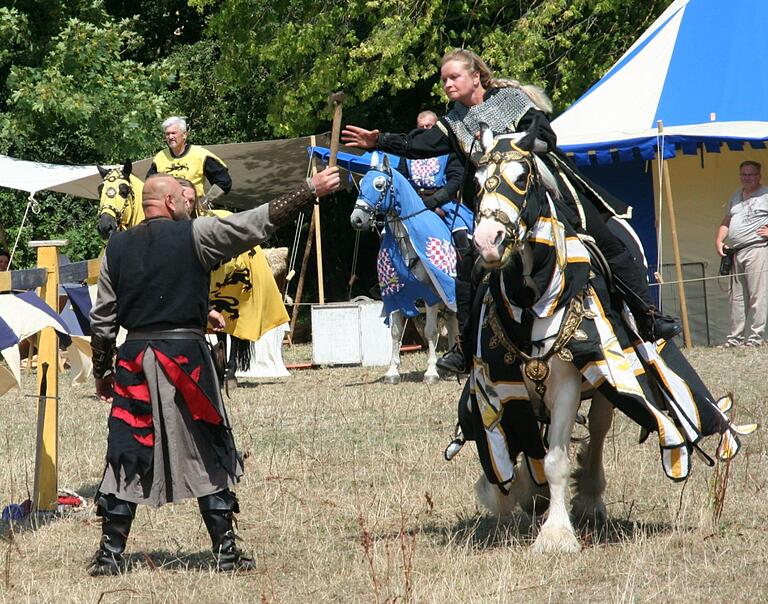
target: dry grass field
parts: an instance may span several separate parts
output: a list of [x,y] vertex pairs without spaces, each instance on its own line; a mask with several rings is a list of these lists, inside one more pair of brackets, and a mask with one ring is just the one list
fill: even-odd
[[[210,572],[209,540],[193,501],[156,510],[140,508],[129,543],[130,572],[122,577],[91,579],[84,569],[98,543],[99,524],[91,509],[33,526],[0,526],[0,602],[143,602],[607,602],[755,602],[768,600],[767,458],[764,429],[747,438],[742,452],[729,468],[722,517],[713,513],[724,476],[696,460],[690,481],[678,485],[664,478],[654,437],[638,446],[638,428],[618,414],[606,447],[608,531],[601,536],[582,530],[583,552],[575,555],[536,556],[528,550],[537,525],[521,515],[498,520],[477,509],[471,488],[481,469],[471,443],[450,464],[441,457],[452,432],[459,384],[449,380],[429,388],[418,381],[426,357],[419,353],[404,356],[405,381],[397,387],[378,384],[381,369],[350,367],[298,371],[289,379],[237,388],[228,404],[239,448],[247,452],[246,475],[238,490],[241,506],[238,528],[246,547],[258,556],[259,571],[235,577]],[[108,407],[94,398],[91,385],[69,388],[66,373],[61,383],[60,484],[91,498],[101,477]],[[734,390],[736,419],[763,421],[768,401],[768,349],[731,350],[695,349],[688,356],[716,395]],[[0,408],[0,506],[24,500],[33,484],[35,400],[12,392],[2,398]],[[288,361],[310,356],[307,347],[297,347],[287,352]],[[34,394],[34,375],[25,380],[23,394]],[[713,452],[717,442],[711,439],[706,450]]]

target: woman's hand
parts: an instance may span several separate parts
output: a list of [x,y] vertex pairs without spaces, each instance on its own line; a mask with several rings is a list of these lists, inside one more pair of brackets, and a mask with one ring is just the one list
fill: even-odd
[[378,141],[380,130],[369,130],[348,124],[341,132],[341,139],[342,143],[348,146],[366,149],[375,149]]

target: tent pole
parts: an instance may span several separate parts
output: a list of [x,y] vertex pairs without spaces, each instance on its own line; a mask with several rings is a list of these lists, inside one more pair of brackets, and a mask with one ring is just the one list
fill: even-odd
[[[663,148],[661,151],[662,155],[659,159],[662,163],[662,178],[664,195],[667,201],[674,258],[676,274],[677,287],[680,304],[680,309],[683,331],[683,335],[685,346],[690,348],[692,344],[683,279],[678,237],[677,233],[676,220],[669,173],[668,162],[663,156]],[[663,135],[663,124],[660,119],[657,123],[659,135]]]

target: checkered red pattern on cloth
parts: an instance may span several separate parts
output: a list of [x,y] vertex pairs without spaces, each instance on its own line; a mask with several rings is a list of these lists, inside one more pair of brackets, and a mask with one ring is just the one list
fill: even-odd
[[449,241],[433,237],[428,237],[426,243],[426,253],[427,257],[435,267],[452,277],[456,277],[456,262],[457,258],[455,250]]

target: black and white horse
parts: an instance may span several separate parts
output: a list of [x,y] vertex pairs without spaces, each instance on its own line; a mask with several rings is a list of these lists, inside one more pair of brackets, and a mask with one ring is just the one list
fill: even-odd
[[[465,434],[476,442],[485,474],[475,487],[482,504],[501,514],[517,503],[528,509],[532,496],[548,491],[549,511],[532,548],[539,552],[570,552],[580,550],[567,506],[570,473],[569,448],[573,425],[583,398],[592,398],[588,418],[590,438],[587,450],[579,454],[572,508],[573,515],[601,521],[606,513],[602,497],[605,485],[602,457],[603,440],[612,421],[613,407],[617,407],[642,426],[644,434],[658,432],[663,470],[674,481],[688,478],[694,448],[712,463],[697,444],[704,435],[720,434],[717,457],[730,460],[741,448],[736,433],[750,433],[756,426],[732,426],[725,413],[731,404],[729,396],[716,401],[672,342],[643,342],[628,309],[609,292],[607,282],[593,264],[594,255],[568,223],[558,216],[559,195],[555,180],[543,161],[530,150],[517,146],[520,135],[500,135],[485,131],[481,135],[482,156],[477,172],[480,199],[474,243],[489,273],[481,288],[482,304],[476,303],[470,395],[459,417]],[[525,468],[515,467],[521,453]]]

